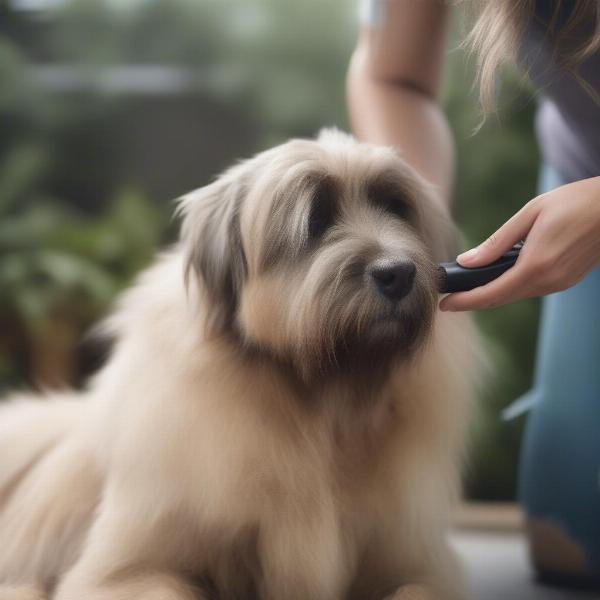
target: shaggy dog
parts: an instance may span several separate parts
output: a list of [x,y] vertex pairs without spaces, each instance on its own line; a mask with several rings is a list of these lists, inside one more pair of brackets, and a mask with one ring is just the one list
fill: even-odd
[[15,399],[0,408],[0,599],[109,600],[381,600],[385,597],[455,599],[463,596],[460,573],[445,540],[448,512],[457,493],[466,404],[473,391],[479,346],[467,316],[437,311],[436,262],[456,255],[456,232],[445,208],[425,182],[389,149],[359,144],[345,134],[326,130],[316,141],[294,140],[233,167],[213,183],[186,196],[179,205],[183,223],[180,243],[156,262],[124,296],[103,329],[116,341],[110,360],[85,391]]

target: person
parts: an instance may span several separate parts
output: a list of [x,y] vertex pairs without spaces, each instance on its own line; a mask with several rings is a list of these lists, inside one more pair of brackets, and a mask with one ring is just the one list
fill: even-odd
[[[496,280],[474,290],[447,295],[440,301],[440,309],[454,311],[488,309],[529,297],[543,296],[534,387],[529,396],[533,408],[527,423],[520,468],[520,495],[526,512],[532,557],[538,573],[549,581],[600,582],[600,324],[600,102],[600,2],[596,0],[480,0],[470,39],[478,55],[481,104],[486,111],[493,103],[494,75],[499,63],[513,58],[543,94],[537,110],[536,129],[543,160],[539,179],[540,193],[479,245],[457,257],[462,266],[475,267],[494,261],[521,239],[525,241],[516,265]],[[366,0],[362,3],[360,36],[347,73],[347,96],[352,129],[360,140],[395,146],[405,160],[438,188],[449,203],[453,184],[453,142],[439,99],[450,8],[444,0]]]

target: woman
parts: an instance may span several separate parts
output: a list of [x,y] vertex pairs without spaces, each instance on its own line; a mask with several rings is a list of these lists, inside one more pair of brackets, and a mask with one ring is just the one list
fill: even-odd
[[[439,303],[442,310],[488,309],[524,298],[549,295],[543,303],[533,398],[536,403],[528,421],[521,466],[521,494],[527,517],[534,564],[542,577],[564,581],[600,582],[600,338],[600,82],[600,2],[596,0],[481,0],[471,39],[478,54],[481,100],[486,109],[493,100],[493,75],[499,62],[513,57],[543,93],[535,123],[543,158],[539,196],[531,200],[483,243],[458,257],[463,266],[474,267],[492,262],[519,240],[527,238],[516,265],[495,281],[472,291],[448,295]],[[395,146],[406,159],[450,199],[453,175],[453,145],[447,124],[438,102],[449,9],[442,0],[368,0],[363,3],[361,32],[348,75],[348,99],[353,129],[359,139]]]

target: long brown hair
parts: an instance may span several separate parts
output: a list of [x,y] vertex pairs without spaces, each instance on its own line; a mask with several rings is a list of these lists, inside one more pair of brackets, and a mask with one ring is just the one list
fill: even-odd
[[[468,3],[474,8],[474,22],[467,41],[477,56],[479,90],[482,107],[486,113],[494,106],[494,82],[497,69],[501,64],[515,60],[524,33],[534,14],[536,0],[472,0]],[[559,65],[562,69],[572,72],[584,88],[597,98],[597,94],[576,72],[580,63],[600,48],[600,0],[574,0],[567,6],[568,0],[555,0],[552,15],[547,25],[547,33],[553,40]],[[566,13],[568,17],[558,25],[559,16]]]

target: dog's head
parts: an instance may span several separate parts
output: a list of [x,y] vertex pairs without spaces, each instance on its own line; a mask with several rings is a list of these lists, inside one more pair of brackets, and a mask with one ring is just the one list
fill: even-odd
[[455,255],[457,235],[448,214],[427,184],[390,149],[359,143],[338,131],[325,131],[316,141],[294,140],[259,155],[227,171],[216,182],[184,197],[181,207],[183,216],[182,241],[186,259],[186,277],[196,276],[206,298],[212,331],[234,333],[247,347],[261,350],[293,365],[303,376],[326,373],[331,370],[381,365],[393,357],[413,356],[430,331],[435,312],[437,292],[435,263]]

